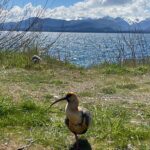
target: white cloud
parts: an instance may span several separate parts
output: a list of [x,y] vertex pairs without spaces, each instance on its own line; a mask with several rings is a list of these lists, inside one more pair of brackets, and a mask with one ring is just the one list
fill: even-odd
[[131,3],[133,1],[131,0],[103,0],[103,4],[106,5],[110,6],[111,5],[125,5],[123,4]]
[[30,3],[29,3],[22,8],[18,6],[15,6],[13,7],[9,10],[4,10],[0,12],[1,19],[3,15],[5,17],[5,21],[7,22],[14,21],[19,21],[23,19],[26,19],[30,17],[36,17],[39,13],[42,17],[42,13],[40,13],[44,11],[42,7],[41,6],[37,6],[35,7]]
[[[83,2],[79,2],[74,4],[74,5],[68,7],[62,6],[55,8],[51,9],[49,8],[45,10],[40,6],[35,7],[30,3],[26,5],[22,8],[15,6],[11,9],[6,11],[7,13],[7,21],[17,21],[23,18],[36,17],[39,11],[40,17],[49,18],[65,19],[70,20],[70,19],[89,18],[100,18],[105,16],[118,17],[122,17],[126,19],[135,19],[137,18],[141,20],[145,18],[146,18],[150,17],[150,0],[84,0]],[[42,13],[41,12],[44,12],[44,14]]]

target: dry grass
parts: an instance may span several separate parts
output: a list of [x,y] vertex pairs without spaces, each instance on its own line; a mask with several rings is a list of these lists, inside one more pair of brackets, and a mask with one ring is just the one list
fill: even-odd
[[[16,110],[20,111],[20,117],[17,112],[10,114],[14,120],[24,116],[24,114],[21,110],[25,107],[27,110],[32,108],[31,112],[37,117],[37,121],[42,119],[37,115],[40,109],[45,117],[43,121],[47,124],[37,124],[35,127],[34,124],[30,124],[30,122],[33,118],[29,114],[29,118],[22,119],[20,123],[16,121],[16,125],[12,126],[7,121],[7,126],[3,127],[1,122],[0,150],[4,149],[7,150],[13,150],[28,143],[28,140],[37,139],[39,140],[32,144],[30,150],[43,150],[45,149],[50,150],[69,149],[70,146],[75,140],[64,125],[63,120],[64,116],[63,112],[64,104],[53,108],[54,113],[44,111],[55,98],[55,96],[63,96],[67,91],[72,91],[78,94],[80,99],[81,105],[83,105],[92,111],[94,119],[92,127],[84,137],[86,137],[94,150],[107,149],[107,148],[112,149],[114,148],[119,149],[128,149],[131,147],[135,149],[146,149],[150,148],[149,142],[150,138],[149,136],[150,130],[150,84],[149,71],[143,74],[136,73],[133,71],[129,73],[106,73],[102,68],[86,69],[77,69],[79,68],[70,69],[66,67],[56,68],[51,68],[44,70],[27,70],[19,68],[6,69],[1,67],[0,70],[0,97],[6,98],[10,99],[15,106]],[[35,105],[31,103],[22,105],[22,102],[29,100],[35,102]],[[21,126],[20,124],[25,121],[27,122]],[[51,121],[46,119],[52,119]]]

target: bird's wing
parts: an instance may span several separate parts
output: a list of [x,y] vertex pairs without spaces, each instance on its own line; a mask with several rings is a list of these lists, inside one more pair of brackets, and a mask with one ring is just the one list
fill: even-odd
[[69,118],[66,117],[65,119],[65,123],[67,127],[68,127],[71,132],[78,134],[84,134],[87,130],[90,124],[91,120],[91,116],[89,112],[90,111],[85,110],[87,109],[84,109],[80,110],[81,117],[80,115],[81,119],[81,122],[80,122],[76,124],[71,123],[69,119]]
[[81,112],[81,116],[82,120],[81,118],[81,123],[77,124],[79,125],[77,126],[83,129],[80,131],[83,131],[78,134],[82,134],[86,133],[87,130],[90,124],[91,120],[91,116],[89,112],[87,111],[82,110]]
[[84,108],[81,112],[81,116],[82,114],[81,118],[82,118],[80,125],[82,125],[84,122],[87,127],[90,125],[91,119],[91,115],[89,111],[85,109]]

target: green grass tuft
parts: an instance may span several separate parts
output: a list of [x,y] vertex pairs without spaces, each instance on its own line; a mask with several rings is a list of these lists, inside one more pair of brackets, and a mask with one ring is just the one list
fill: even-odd
[[50,83],[55,85],[58,86],[63,84],[63,81],[59,80],[52,80]]
[[115,94],[117,91],[115,86],[108,86],[110,87],[105,87],[101,89],[102,93],[107,94]]
[[0,99],[0,116],[3,117],[7,116],[7,115],[15,113],[16,109],[15,105],[14,105],[9,97],[3,97],[1,98]]
[[137,89],[139,87],[135,84],[131,83],[129,84],[123,84],[117,85],[117,88],[122,89],[127,89],[132,90],[133,89]]
[[23,101],[20,105],[21,110],[22,110],[26,112],[34,111],[38,109],[38,108],[34,101],[28,100]]
[[95,69],[100,71],[101,73],[108,74],[113,75],[111,74],[116,75],[114,74],[121,75],[127,74],[138,75],[142,75],[147,73],[150,72],[150,68],[149,65],[145,65],[141,66],[142,65],[136,66],[130,66],[124,65],[126,66],[121,66],[118,64],[100,64],[102,65],[98,65],[94,67]]
[[89,91],[82,91],[84,92],[80,92],[79,95],[82,97],[92,97],[93,93]]

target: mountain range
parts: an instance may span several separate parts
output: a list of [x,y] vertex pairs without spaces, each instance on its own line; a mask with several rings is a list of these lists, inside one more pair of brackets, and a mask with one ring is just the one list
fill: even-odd
[[150,33],[150,18],[148,18],[142,21],[130,24],[122,18],[119,17],[115,18],[113,18],[108,16],[106,17],[105,17],[97,19],[85,18],[77,20],[68,20],[70,21],[65,20],[48,18],[42,18],[34,17],[30,18],[17,22],[8,22],[0,23],[0,30],[3,31],[31,31],[50,32],[104,32],[108,33],[121,32],[139,32]]

